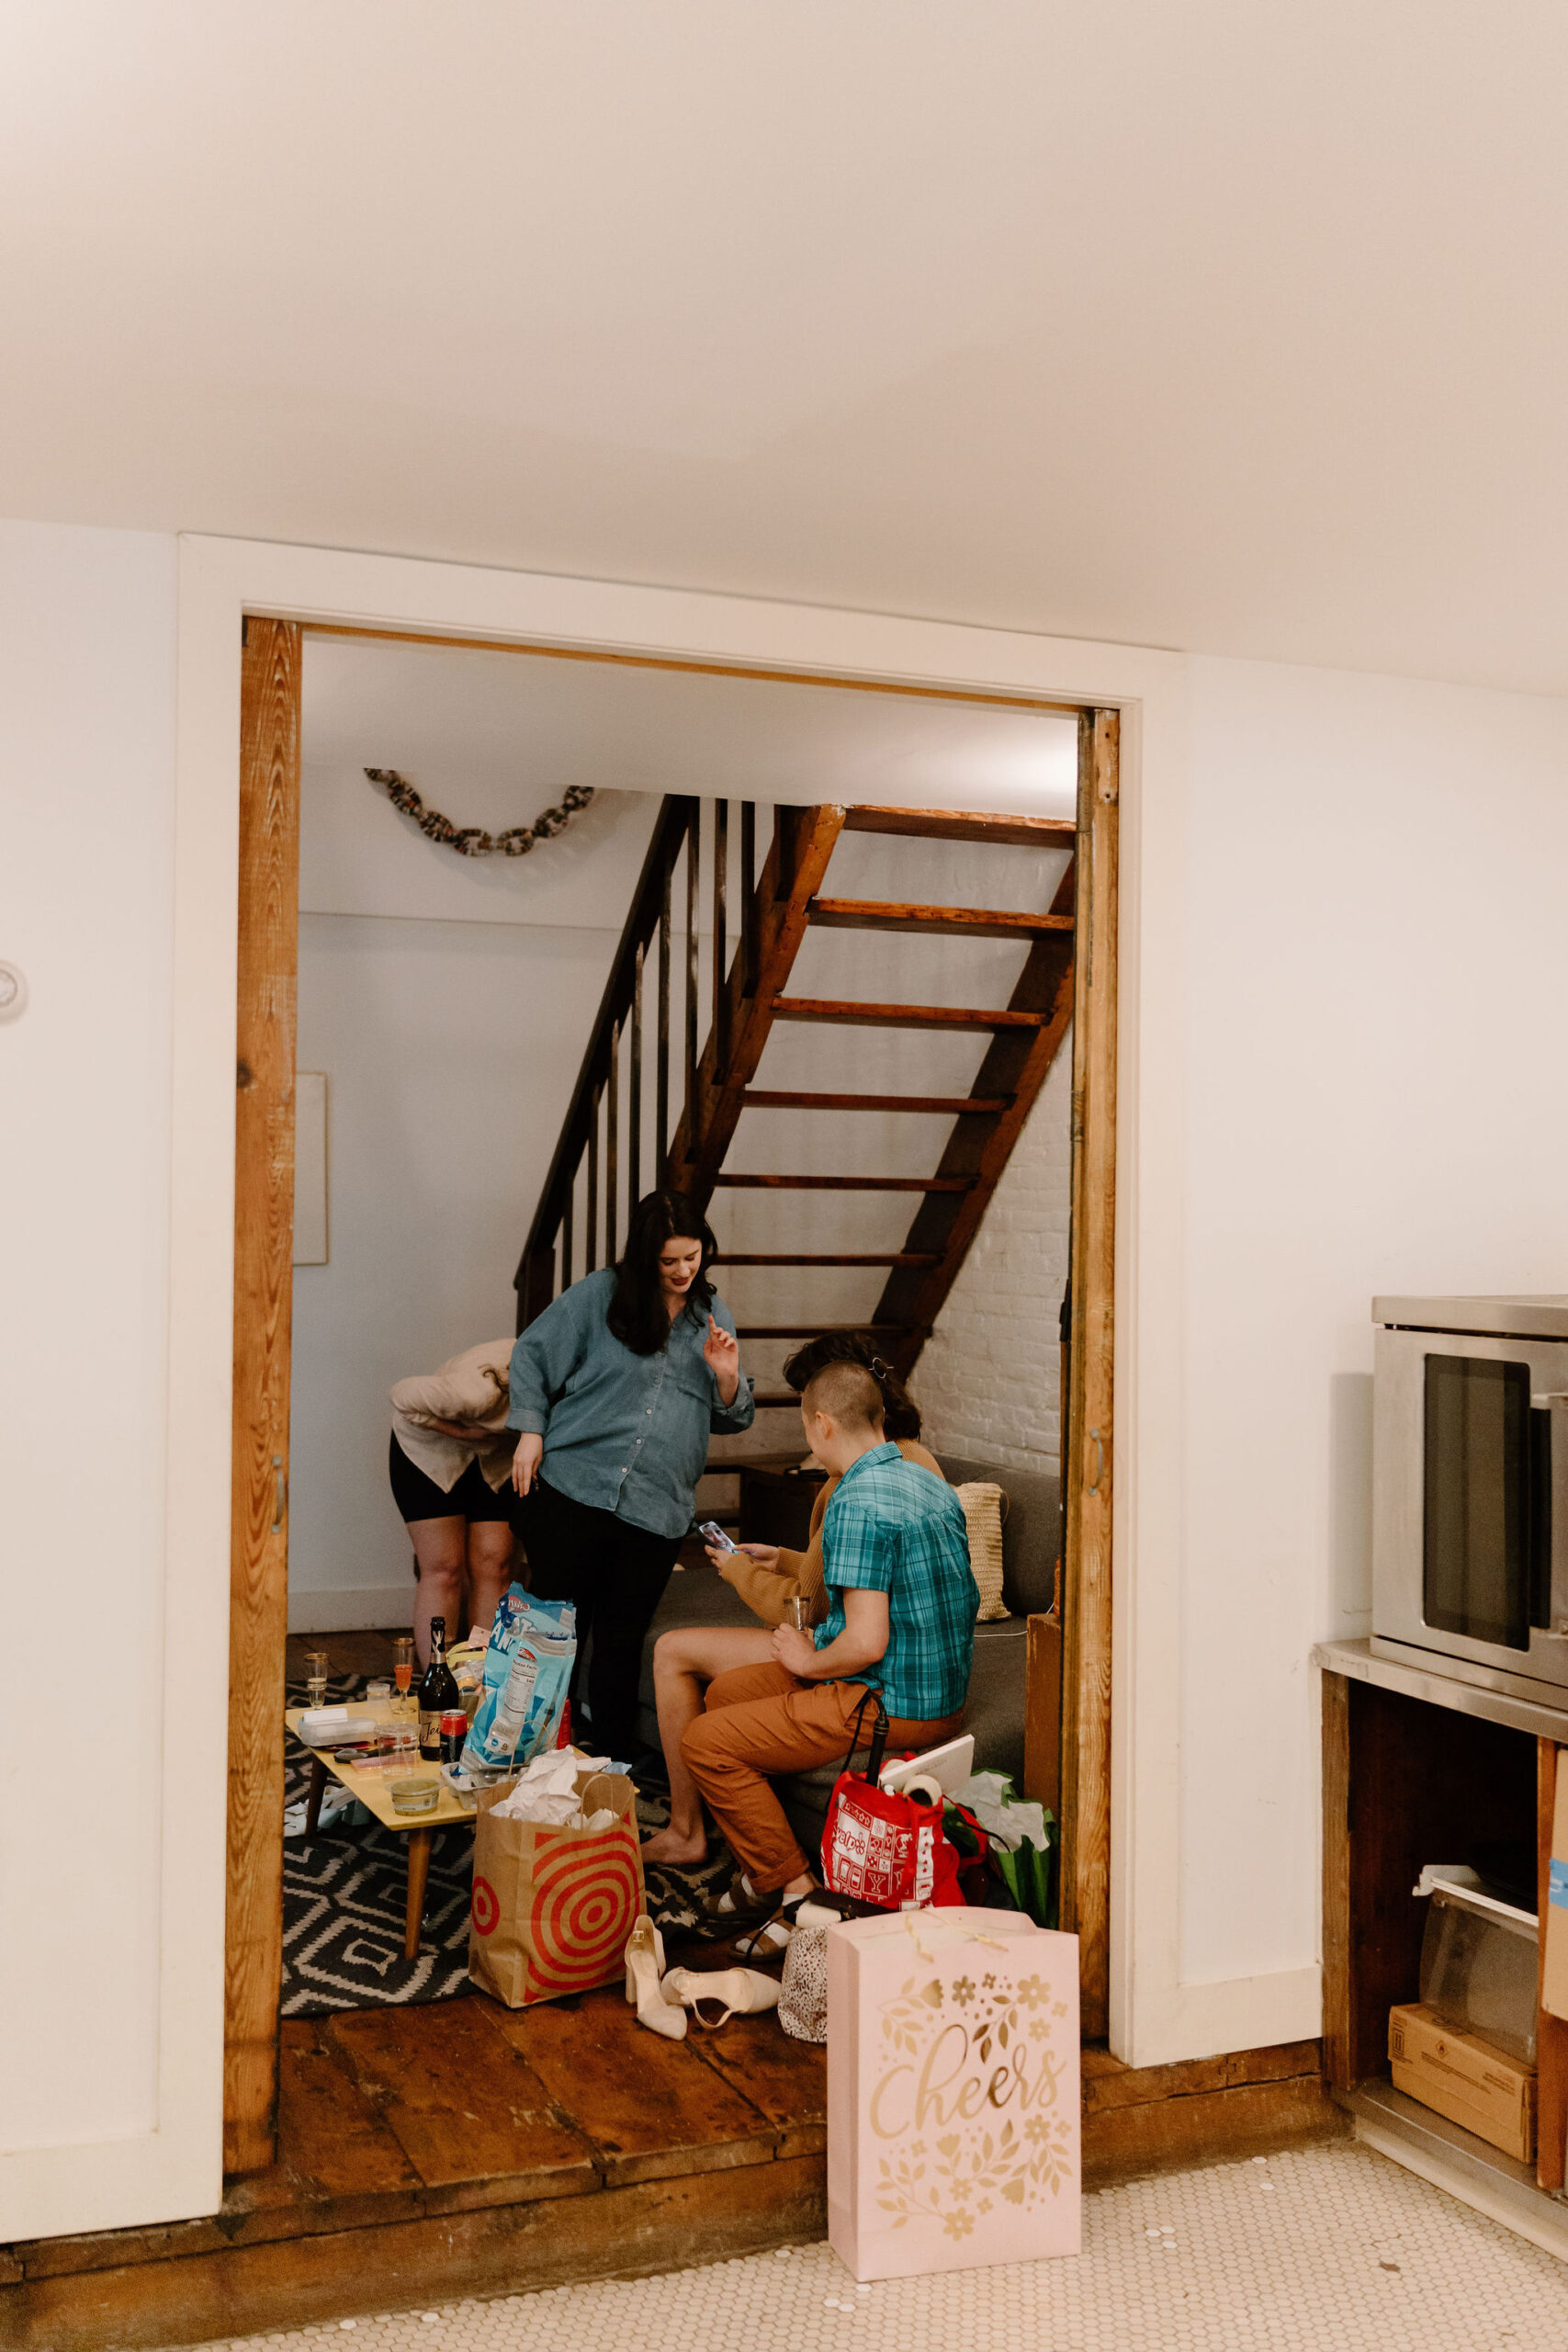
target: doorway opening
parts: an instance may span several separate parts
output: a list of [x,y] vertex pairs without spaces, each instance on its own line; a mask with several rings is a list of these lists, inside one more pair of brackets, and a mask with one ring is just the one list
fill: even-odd
[[[394,2060],[410,2017],[358,2011],[360,2074],[322,2026],[279,2041],[285,1638],[340,1651],[344,1671],[409,1618],[388,1610],[400,1547],[386,1485],[386,1389],[474,1340],[521,1317],[614,1251],[636,1193],[672,1169],[713,1202],[726,1290],[761,1400],[781,1393],[780,1363],[798,1332],[837,1323],[886,1331],[966,1465],[986,1467],[963,1395],[989,1372],[944,1315],[1034,1106],[1070,1100],[1071,1330],[1060,1419],[1074,1433],[1059,1616],[1032,1645],[1027,1708],[1060,1767],[1062,1922],[1082,1936],[1086,2032],[1105,2030],[1118,717],[1116,712],[548,649],[418,641],[258,617],[247,625],[243,685],[226,2164],[242,2174],[272,2161],[279,2105],[307,2079],[400,2111],[394,2151],[431,2194],[451,2190],[438,2133]],[[717,2170],[810,2158],[809,2084],[750,2087],[704,2059],[699,2099],[734,2108],[708,2139]],[[456,858],[388,803],[369,767],[404,775],[458,827],[522,823],[587,775],[597,798],[565,832],[510,865]],[[996,804],[1016,809],[1020,770],[986,794],[979,736],[1060,729],[1056,826],[1001,838]],[[293,1271],[297,1137],[308,1144],[297,1073],[325,1080],[325,1255]],[[1070,865],[1075,898],[1050,1002],[1009,1005],[1047,932],[941,928],[959,910],[1047,920]],[[730,1516],[795,1440],[792,1396],[758,1412],[787,1437],[717,1445],[706,1500]],[[668,2166],[669,2149],[642,2148],[629,2174],[572,2130],[528,2172],[553,2197],[589,2169],[606,2186]],[[547,2085],[589,2064],[566,2012],[527,2011],[511,2055]],[[1055,1297],[1039,1296],[1019,1319],[1032,1334],[1022,1432],[1058,1442],[1042,1365],[1055,1357]],[[944,1019],[868,1023],[844,1014],[898,1006],[936,1015],[981,1008],[1032,1017],[984,1032]],[[479,756],[490,678],[533,674],[524,760],[513,690],[497,684],[494,769]],[[1055,1023],[1058,1053],[1015,1118],[1028,1053],[999,1054]],[[463,2179],[521,2175],[514,2139],[487,2153],[469,2143]],[[311,682],[338,667],[338,738]],[[478,2030],[455,2000],[442,2023],[457,2052]],[[429,725],[388,743],[400,697]],[[354,731],[355,700],[383,721],[376,750]],[[474,1191],[466,1166],[506,1173]],[[807,2188],[777,2178],[781,2210]],[[632,921],[645,879],[650,924]]]

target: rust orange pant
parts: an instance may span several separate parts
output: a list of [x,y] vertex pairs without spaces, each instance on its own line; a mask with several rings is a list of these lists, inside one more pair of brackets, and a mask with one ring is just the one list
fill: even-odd
[[[716,1678],[706,1690],[704,1714],[689,1727],[681,1745],[684,1761],[754,1890],[772,1894],[812,1867],[792,1830],[770,1779],[842,1760],[850,1745],[852,1718],[865,1694],[865,1686],[855,1681],[811,1682],[798,1679],[775,1662],[738,1668]],[[953,1736],[962,1724],[962,1713],[925,1724],[894,1718],[889,1725],[888,1752],[927,1749]],[[868,1734],[875,1709],[868,1707],[864,1722]]]

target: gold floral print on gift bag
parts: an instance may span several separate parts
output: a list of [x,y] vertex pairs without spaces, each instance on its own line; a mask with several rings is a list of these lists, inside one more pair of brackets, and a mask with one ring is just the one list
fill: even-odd
[[861,2280],[1077,2252],[1080,2236],[1077,1939],[1040,1929],[1020,1914],[969,1910],[853,1922],[829,1931],[829,2189],[830,2242]]

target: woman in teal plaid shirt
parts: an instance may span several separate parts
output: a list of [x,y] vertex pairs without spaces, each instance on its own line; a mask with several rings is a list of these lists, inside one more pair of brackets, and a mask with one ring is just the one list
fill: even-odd
[[738,1668],[713,1679],[703,1713],[683,1736],[682,1757],[741,1866],[744,1881],[734,1898],[740,1923],[803,1900],[817,1883],[770,1781],[841,1758],[849,1745],[851,1722],[868,1688],[879,1691],[890,1719],[889,1746],[894,1751],[933,1747],[960,1729],[971,1668],[978,1591],[971,1574],[964,1512],[953,1488],[886,1442],[881,1391],[870,1369],[842,1362],[826,1366],[808,1385],[800,1402],[807,1440],[817,1459],[840,1477],[823,1522],[824,1567],[830,1605],[828,1618],[813,1634],[781,1625],[771,1634],[772,1662]]

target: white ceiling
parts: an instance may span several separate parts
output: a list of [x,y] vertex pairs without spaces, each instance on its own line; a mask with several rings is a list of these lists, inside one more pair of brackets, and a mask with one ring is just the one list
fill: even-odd
[[525,822],[571,784],[647,793],[686,792],[782,802],[858,801],[1072,815],[1076,802],[1077,722],[1058,716],[935,699],[518,654],[310,637],[307,643],[303,684],[303,754],[310,766],[398,768],[424,794],[459,794],[466,821],[492,825]]
[[717,0],[272,1],[264,10],[162,0],[52,0],[0,24],[0,510],[21,515],[262,536],[935,615],[1048,631],[1568,690],[1568,322],[1563,150],[1568,16],[1557,0],[1319,0],[1293,7],[1248,0],[797,0],[780,7]]

